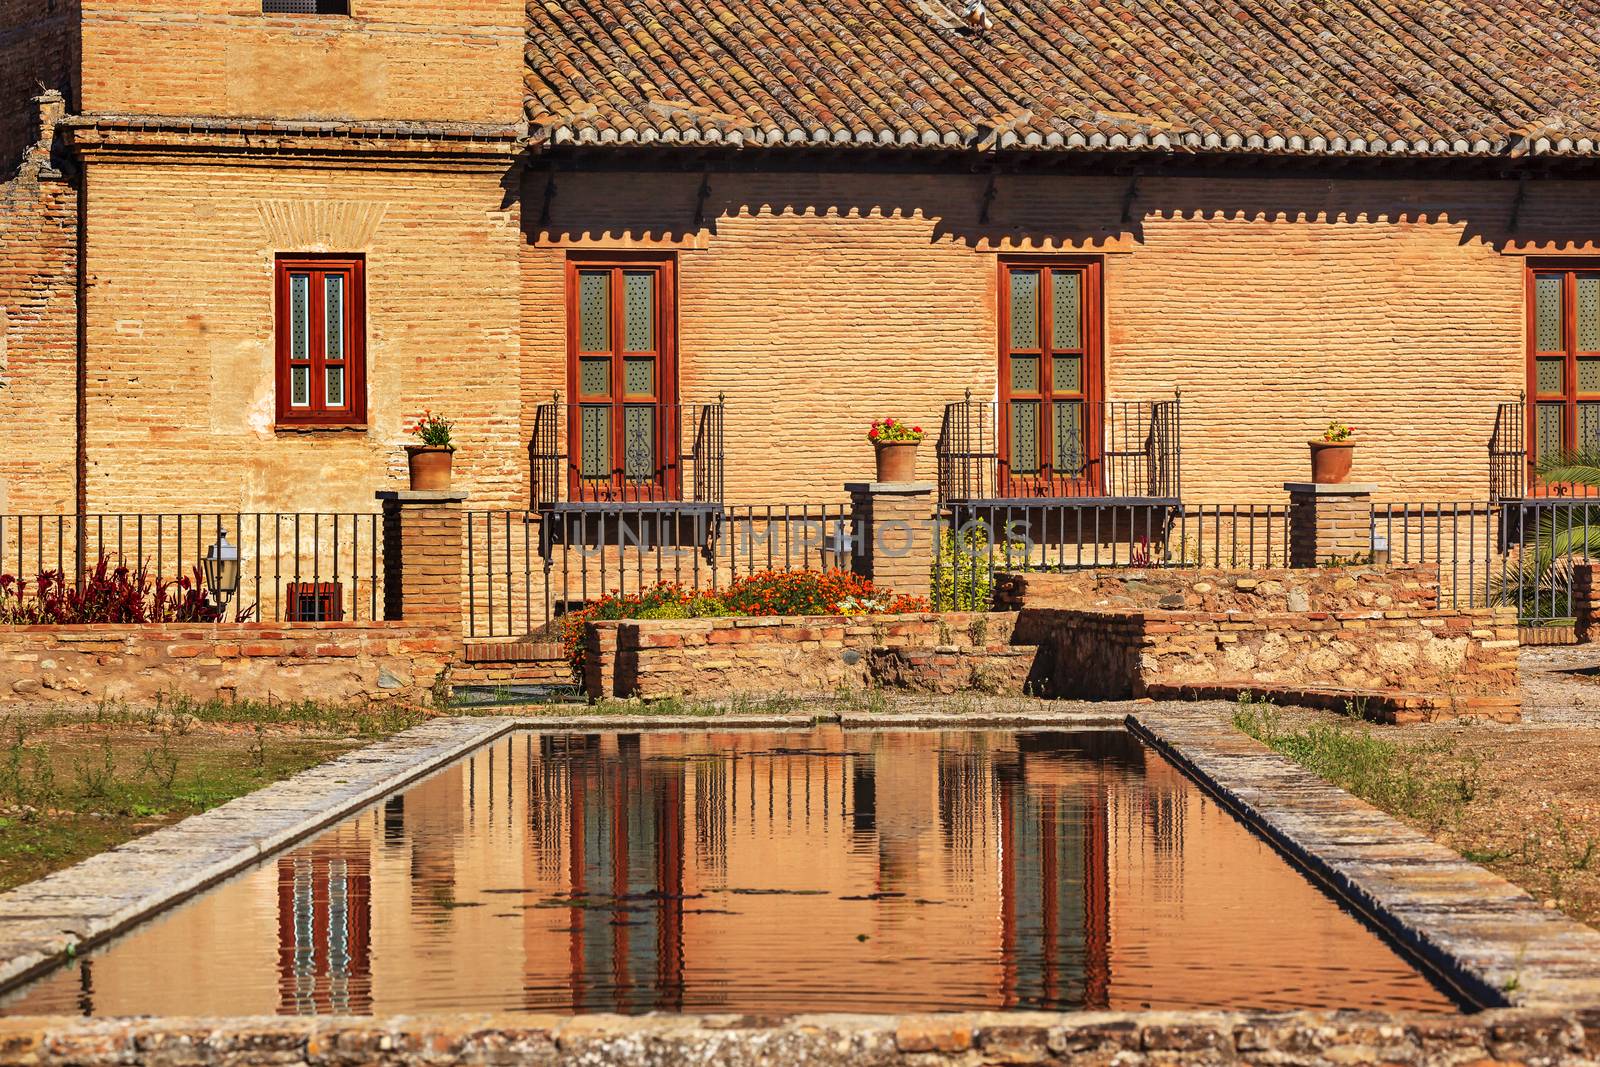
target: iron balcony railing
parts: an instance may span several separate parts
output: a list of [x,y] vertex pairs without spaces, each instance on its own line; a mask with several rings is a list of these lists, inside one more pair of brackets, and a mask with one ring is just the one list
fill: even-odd
[[[1560,456],[1565,446],[1565,420],[1570,417],[1563,402],[1540,403],[1532,412],[1525,396],[1517,401],[1499,404],[1489,447],[1491,500],[1499,502],[1532,499],[1600,497],[1600,487],[1562,482],[1550,482],[1538,476],[1537,469],[1542,459]],[[1529,455],[1529,441],[1537,441],[1541,455]],[[1580,427],[1588,420],[1580,419]],[[1539,420],[1531,426],[1530,419]]]
[[970,390],[964,400],[946,405],[936,449],[940,500],[947,503],[1092,498],[1177,501],[1181,499],[1181,428],[1180,397],[1159,401],[1112,401],[1072,404],[1057,424],[1051,442],[1028,437],[1028,429],[1010,423],[995,401],[973,399]]
[[688,503],[719,504],[724,500],[724,441],[725,403],[721,395],[712,403],[675,403],[607,404],[565,403],[557,395],[536,409],[534,429],[529,447],[534,511],[545,511],[567,506]]

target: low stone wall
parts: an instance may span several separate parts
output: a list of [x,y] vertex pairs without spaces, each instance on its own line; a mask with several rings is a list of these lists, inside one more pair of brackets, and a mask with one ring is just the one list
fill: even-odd
[[428,1064],[650,1064],[656,1067],[754,1067],[778,1064],[962,1067],[995,1064],[1296,1064],[1308,1067],[1360,1064],[1592,1064],[1600,1054],[1600,1011],[1497,1010],[1470,1016],[1430,1016],[1371,1012],[1223,1013],[957,1013],[921,1016],[802,1016],[769,1022],[744,1016],[585,1016],[483,1015],[396,1019],[308,1018],[217,1020],[145,1019],[126,1020],[0,1018],[0,1065],[43,1067],[96,1064],[232,1067],[267,1063],[335,1067],[354,1064],[412,1067]]
[[1391,721],[1468,716],[1515,720],[1520,714],[1515,610],[1440,612],[1412,608],[1403,610],[1254,615],[1169,611],[1028,611],[1014,637],[1042,648],[1034,677],[1047,695],[1095,699],[1158,697],[1230,698],[1244,689],[1288,703],[1342,706],[1347,699],[1376,717]]
[[881,686],[944,694],[958,691],[1021,692],[1027,680],[1036,649],[1012,645],[1017,616],[1003,613],[931,613],[898,615],[606,621],[590,624],[587,633],[585,690],[590,697],[705,697],[827,694],[840,690]]
[[574,681],[572,666],[556,643],[521,640],[466,641],[461,655],[452,666],[449,679],[453,685],[571,685]]
[[110,699],[142,702],[174,693],[204,700],[216,698],[356,700],[366,698],[427,699],[438,677],[457,652],[457,642],[434,627],[395,622],[364,623],[95,625],[0,627],[0,703]]
[[1204,568],[1142,569],[1119,568],[997,575],[994,588],[996,605],[1006,610],[1091,608],[1191,611],[1222,613],[1342,612],[1399,609],[1436,609],[1439,605],[1439,571],[1437,563],[1407,565],[1237,571]]

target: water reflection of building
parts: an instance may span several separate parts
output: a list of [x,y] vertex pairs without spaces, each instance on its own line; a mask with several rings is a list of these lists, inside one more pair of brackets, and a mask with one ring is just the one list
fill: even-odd
[[371,932],[371,867],[369,842],[352,828],[277,860],[279,1014],[364,1014],[372,1011]]

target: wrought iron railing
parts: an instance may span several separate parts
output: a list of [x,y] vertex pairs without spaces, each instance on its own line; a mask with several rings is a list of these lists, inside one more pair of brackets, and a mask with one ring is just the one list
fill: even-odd
[[1181,496],[1181,414],[1179,397],[1161,401],[1108,401],[1078,405],[1072,424],[1058,427],[1048,448],[1029,442],[1038,462],[1014,456],[997,403],[973,398],[969,390],[965,399],[946,406],[936,446],[939,496],[943,503],[1091,498],[1180,500]]
[[[1600,487],[1566,482],[1551,482],[1539,477],[1537,469],[1544,456],[1529,456],[1529,418],[1538,418],[1538,408],[1531,412],[1525,397],[1517,401],[1499,404],[1489,447],[1491,501],[1515,501],[1529,499],[1600,498]],[[1551,423],[1551,439],[1558,442],[1561,438],[1561,422]],[[1560,452],[1559,447],[1554,447],[1548,452],[1552,457]],[[1567,417],[1562,411],[1552,412],[1558,419]]]
[[529,445],[533,511],[545,511],[565,505],[609,505],[687,502],[718,505],[724,498],[724,399],[709,403],[595,405],[566,403],[557,395],[536,409],[533,434]]
[[609,593],[632,593],[666,581],[694,590],[713,590],[733,579],[762,570],[850,569],[854,534],[849,504],[779,504],[732,506],[682,512],[645,510],[625,504],[596,506],[538,512],[468,512],[464,540],[467,587],[463,604],[468,638],[511,637],[546,634],[555,617]]
[[381,616],[383,600],[383,517],[376,513],[185,512],[181,513],[0,514],[0,572],[36,586],[41,573],[60,574],[65,582],[78,586],[104,557],[112,567],[142,568],[151,580],[191,579],[221,532],[238,552],[240,575],[238,591],[227,604],[225,621],[300,622],[373,620]]

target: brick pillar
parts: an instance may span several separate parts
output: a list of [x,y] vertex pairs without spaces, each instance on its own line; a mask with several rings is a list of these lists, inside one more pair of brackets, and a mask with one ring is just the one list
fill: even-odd
[[1315,567],[1334,558],[1371,560],[1373,551],[1371,513],[1371,497],[1377,486],[1363,483],[1324,484],[1308,483],[1285,483],[1284,487],[1290,496],[1290,535],[1289,558],[1291,567]]
[[389,491],[377,493],[384,512],[384,619],[441,627],[459,639],[462,630],[463,544],[462,502],[467,498],[465,492]]
[[894,593],[927,597],[931,594],[931,570],[935,549],[935,526],[932,516],[934,484],[930,482],[872,483],[849,483],[844,487],[851,494],[853,514],[853,571],[871,580],[875,585]]
[[1600,642],[1600,583],[1596,582],[1596,564],[1590,563],[1574,564],[1572,580],[1572,608],[1575,618],[1576,639],[1580,643],[1591,643]]

